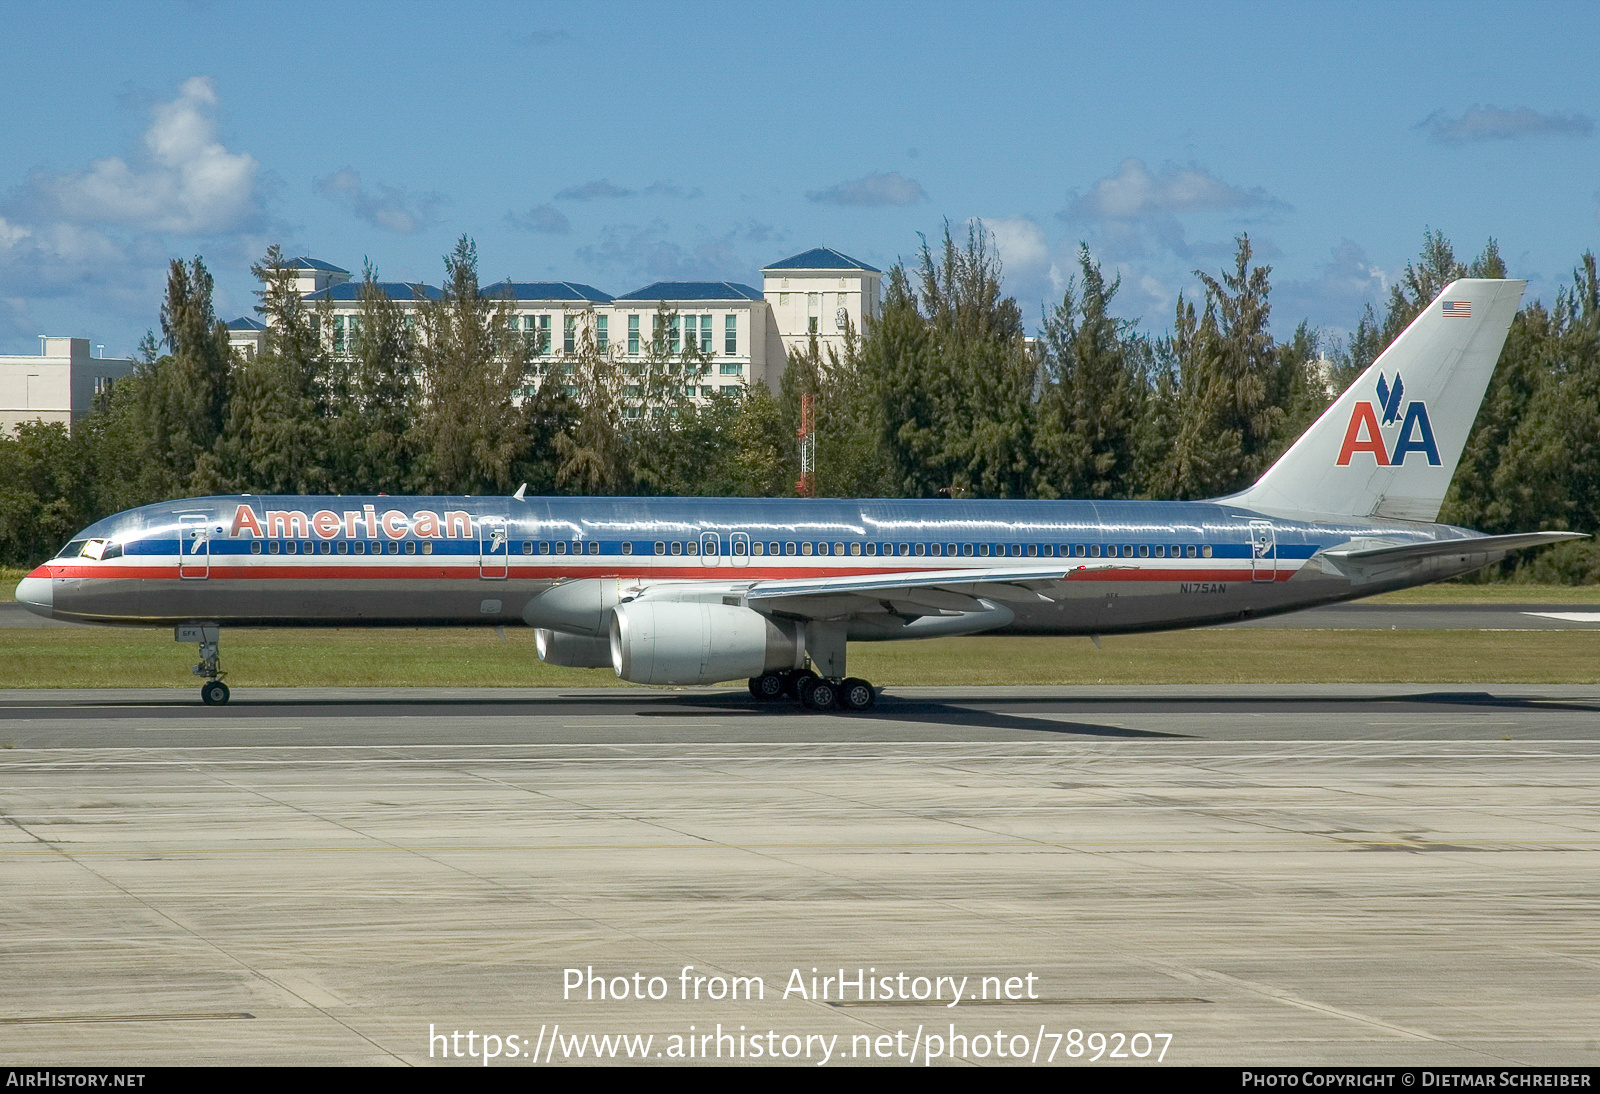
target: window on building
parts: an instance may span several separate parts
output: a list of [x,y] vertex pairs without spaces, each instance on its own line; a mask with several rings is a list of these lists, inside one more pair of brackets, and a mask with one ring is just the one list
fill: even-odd
[[700,332],[700,351],[705,354],[712,354],[712,315],[701,315],[699,324]]
[[629,315],[628,322],[627,353],[632,356],[637,356],[640,351],[640,328],[638,315]]
[[346,346],[345,316],[334,316],[333,349],[335,353],[344,353]]
[[595,317],[595,326],[596,348],[601,354],[608,351],[608,316],[601,315]]
[[576,316],[565,316],[563,324],[563,353],[572,355],[576,349]]
[[669,352],[675,355],[680,352],[680,337],[681,317],[673,314],[668,321],[668,339]]
[[720,375],[727,376],[738,376],[742,375],[742,365],[738,362],[724,362],[719,365]]
[[819,334],[819,325],[817,316],[810,316],[808,320],[808,334]]
[[737,353],[737,315],[730,314],[725,317],[724,355],[734,357]]

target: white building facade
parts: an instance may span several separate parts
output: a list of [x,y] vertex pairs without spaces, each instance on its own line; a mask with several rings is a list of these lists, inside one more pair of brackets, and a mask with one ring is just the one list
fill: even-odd
[[[616,297],[591,286],[572,282],[501,282],[480,287],[480,295],[509,301],[512,327],[525,338],[536,366],[533,383],[544,384],[572,374],[571,358],[591,339],[596,349],[625,364],[650,357],[655,340],[664,342],[656,354],[677,357],[685,346],[694,348],[706,363],[699,375],[685,378],[686,395],[700,400],[760,383],[777,390],[791,348],[803,349],[814,333],[826,347],[842,350],[847,327],[858,331],[878,314],[882,272],[841,253],[821,247],[773,264],[764,270],[765,290],[734,282],[658,282]],[[309,306],[324,312],[323,342],[334,354],[352,353],[360,322],[361,286],[344,269],[310,257],[293,260],[296,284]],[[256,320],[242,318],[229,324],[230,341],[244,357],[261,352],[266,329]],[[408,308],[441,297],[439,288],[411,283],[379,283],[387,298]]]
[[69,428],[92,409],[97,394],[108,393],[115,382],[133,373],[135,362],[129,359],[93,357],[89,338],[46,337],[42,355],[0,355],[0,431],[13,432],[19,424],[32,421],[59,422]]

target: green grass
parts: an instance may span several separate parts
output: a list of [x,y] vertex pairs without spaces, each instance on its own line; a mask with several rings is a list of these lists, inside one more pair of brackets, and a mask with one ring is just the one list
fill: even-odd
[[30,572],[29,570],[6,567],[0,567],[0,602],[14,602],[14,593],[17,583]]
[[[1098,649],[1086,639],[995,636],[851,645],[850,672],[884,686],[1321,682],[1392,683],[1600,683],[1600,634],[1589,631],[1342,631],[1251,628],[1105,637]],[[224,630],[222,651],[229,684],[236,686],[619,686],[611,671],[552,668],[538,661],[531,629],[509,628],[503,641],[487,629],[394,630]],[[197,659],[195,647],[175,644],[169,630],[76,629],[0,630],[0,687],[196,687],[187,669]]]
[[1556,585],[1515,583],[1465,584],[1447,582],[1417,587],[1370,598],[1366,603],[1411,604],[1550,604],[1567,605],[1600,603],[1600,585]]

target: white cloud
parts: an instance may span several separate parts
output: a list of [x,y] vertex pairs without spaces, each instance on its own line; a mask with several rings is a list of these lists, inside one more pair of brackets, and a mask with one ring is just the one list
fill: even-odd
[[116,156],[94,161],[84,173],[54,175],[36,170],[12,206],[33,211],[39,219],[54,219],[73,223],[119,225],[139,230],[188,234],[210,234],[242,229],[263,219],[258,184],[261,164],[248,153],[232,153],[219,141],[214,112],[219,102],[213,80],[199,75],[185,81],[176,100],[157,105],[133,162]]
[[376,194],[371,193],[363,186],[358,172],[348,166],[332,175],[314,180],[315,189],[331,200],[343,206],[360,219],[374,226],[403,234],[413,234],[436,223],[439,207],[444,203],[444,195],[432,192],[412,196],[400,187],[380,185]]
[[636,191],[618,187],[611,183],[607,177],[566,188],[554,195],[555,200],[587,201],[592,200],[622,198],[635,196]]
[[1010,218],[972,218],[990,236],[1006,273],[1020,275],[1035,272],[1049,263],[1050,253],[1042,229],[1030,217]]
[[1180,213],[1238,209],[1283,207],[1260,188],[1247,189],[1223,182],[1198,165],[1179,166],[1170,164],[1153,174],[1140,159],[1131,157],[1122,161],[1117,174],[1098,179],[1085,194],[1077,195],[1062,216],[1072,221],[1149,221],[1165,219]]
[[581,247],[574,253],[579,261],[601,267],[608,267],[650,280],[743,280],[738,272],[743,265],[735,254],[730,237],[706,240],[690,248],[665,238],[668,226],[658,221],[642,228],[631,225],[608,226],[602,230],[600,244]]
[[1511,109],[1485,105],[1474,105],[1457,117],[1448,117],[1442,110],[1435,112],[1415,127],[1426,131],[1433,143],[1452,144],[1546,136],[1588,137],[1593,133],[1595,126],[1593,120],[1581,114],[1540,113],[1526,107]]
[[517,229],[545,234],[564,234],[571,231],[571,223],[567,216],[551,205],[545,204],[530,209],[524,214],[512,212],[507,214],[506,221],[509,225]]
[[895,172],[868,175],[858,179],[840,182],[824,190],[808,192],[806,196],[811,202],[840,205],[876,207],[881,206],[907,206],[927,200],[927,195],[920,183]]

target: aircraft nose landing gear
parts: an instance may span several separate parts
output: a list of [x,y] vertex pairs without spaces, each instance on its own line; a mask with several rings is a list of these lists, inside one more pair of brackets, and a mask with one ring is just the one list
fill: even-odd
[[182,625],[175,628],[175,642],[198,644],[201,660],[191,670],[193,675],[203,676],[208,679],[201,689],[201,699],[207,705],[224,705],[229,701],[230,691],[221,679],[219,643],[220,627],[216,624],[200,624]]

